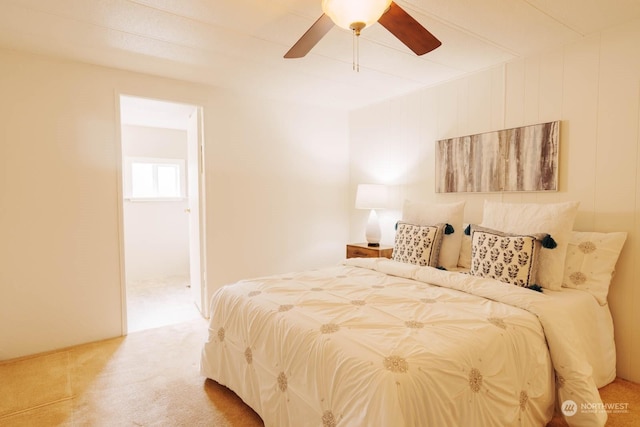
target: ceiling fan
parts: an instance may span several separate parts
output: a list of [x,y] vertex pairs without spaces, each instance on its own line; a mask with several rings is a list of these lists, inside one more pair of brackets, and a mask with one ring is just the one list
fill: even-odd
[[324,13],[319,18],[303,35],[284,56],[284,58],[300,58],[305,56],[335,24],[343,28],[352,30],[355,36],[359,36],[362,29],[377,22],[383,26],[417,55],[422,55],[431,51],[440,46],[441,42],[392,0],[322,0],[322,9]]

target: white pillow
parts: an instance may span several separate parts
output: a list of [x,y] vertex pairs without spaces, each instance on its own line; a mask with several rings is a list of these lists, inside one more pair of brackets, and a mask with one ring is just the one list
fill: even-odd
[[579,289],[592,293],[601,305],[606,305],[609,286],[615,270],[615,266],[627,236],[627,232],[616,232],[606,233],[573,231],[570,235],[564,272],[563,287]]
[[524,234],[532,234],[543,233],[548,234],[557,242],[557,247],[553,249],[543,248],[540,252],[537,277],[538,285],[544,288],[555,290],[561,290],[564,273],[565,259],[570,235],[580,202],[567,202],[551,204],[538,204],[530,203],[516,204],[485,201],[481,226],[509,233]]
[[448,269],[454,269],[457,267],[462,238],[464,233],[463,224],[465,201],[447,204],[432,204],[421,202],[404,201],[402,220],[408,223],[420,225],[432,225],[442,223],[450,224],[454,229],[453,234],[445,234],[442,241],[439,258],[438,265]]
[[[463,231],[463,235],[461,241],[461,245],[459,257],[458,262],[458,268],[469,269],[471,266],[471,256],[472,246],[471,235],[466,235]],[[468,224],[463,224],[465,230]]]

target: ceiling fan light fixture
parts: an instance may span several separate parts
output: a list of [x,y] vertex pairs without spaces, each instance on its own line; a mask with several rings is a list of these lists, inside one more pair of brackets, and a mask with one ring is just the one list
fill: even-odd
[[333,22],[340,27],[350,30],[355,30],[354,25],[358,27],[358,31],[366,26],[370,26],[378,20],[389,7],[393,0],[322,0],[322,11],[330,17]]
[[291,48],[283,57],[288,58],[302,58],[336,25],[353,32],[354,48],[354,69],[357,70],[358,43],[360,30],[377,22],[392,34],[417,55],[423,55],[439,47],[442,43],[416,20],[392,0],[322,0],[321,6],[324,13],[314,23]]

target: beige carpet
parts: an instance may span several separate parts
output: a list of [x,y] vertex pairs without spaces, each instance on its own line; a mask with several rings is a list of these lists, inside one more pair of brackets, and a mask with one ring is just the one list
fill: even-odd
[[[200,376],[198,370],[200,349],[206,337],[206,322],[200,319],[175,325],[133,333],[126,337],[75,347],[69,349],[0,364],[0,425],[4,427],[23,426],[217,426],[263,426],[261,419],[232,392],[212,381]],[[640,386],[622,380],[618,380],[601,391],[605,402],[629,403],[627,413],[610,415],[609,426],[640,426]],[[549,425],[555,427],[565,425],[563,420],[555,420]]]
[[171,325],[200,318],[201,316],[193,301],[193,295],[190,287],[188,287],[189,278],[174,276],[154,279],[134,281],[128,281],[126,286],[127,300],[127,321],[129,333]]
[[[620,409],[616,411],[608,411],[608,416],[607,427],[636,427],[640,426],[640,384],[633,383],[619,378],[612,383],[600,389],[600,393],[603,403],[613,404]],[[556,416],[546,427],[564,427],[568,425],[564,419],[560,416]]]

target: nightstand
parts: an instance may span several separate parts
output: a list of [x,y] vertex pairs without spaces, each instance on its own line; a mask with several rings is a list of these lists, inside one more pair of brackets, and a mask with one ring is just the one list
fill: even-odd
[[391,246],[380,245],[379,247],[371,247],[366,244],[368,243],[358,243],[354,244],[347,244],[346,249],[346,258],[366,258],[381,257],[390,258],[392,257],[393,247]]

